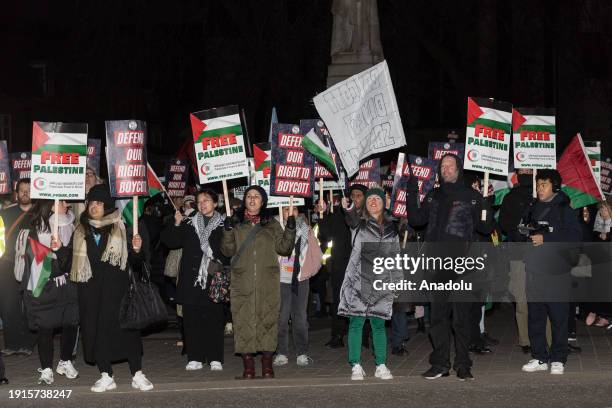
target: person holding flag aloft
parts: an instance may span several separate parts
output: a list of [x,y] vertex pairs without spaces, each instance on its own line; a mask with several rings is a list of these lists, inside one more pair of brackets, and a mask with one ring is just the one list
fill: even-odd
[[[77,379],[78,373],[72,363],[72,354],[76,343],[79,318],[76,285],[68,279],[69,266],[64,259],[58,258],[53,250],[69,244],[74,228],[74,214],[68,208],[65,201],[60,201],[58,207],[59,211],[58,216],[54,217],[54,200],[38,200],[31,210],[29,227],[20,231],[16,241],[15,278],[20,281],[30,330],[38,332],[38,351],[41,367],[38,383],[49,385],[54,382],[53,371],[53,334],[55,329],[62,328],[60,358],[56,372],[70,379]],[[57,236],[53,236],[54,224],[58,219]]]

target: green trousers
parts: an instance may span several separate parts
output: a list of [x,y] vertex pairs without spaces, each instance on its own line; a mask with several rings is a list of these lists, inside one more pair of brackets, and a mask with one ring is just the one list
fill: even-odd
[[372,330],[372,339],[376,365],[386,364],[387,344],[385,322],[382,318],[370,317],[351,316],[349,318],[348,341],[348,354],[349,362],[352,366],[356,364],[361,364],[361,357],[362,337],[363,327],[366,319],[369,319]]

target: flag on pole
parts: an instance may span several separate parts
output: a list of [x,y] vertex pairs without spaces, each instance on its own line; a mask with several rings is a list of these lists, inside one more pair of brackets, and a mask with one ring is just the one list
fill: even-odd
[[314,156],[319,163],[323,164],[326,168],[336,176],[338,175],[335,163],[332,154],[331,148],[322,141],[315,132],[313,127],[302,139],[302,147]]
[[27,288],[32,291],[32,295],[36,298],[40,296],[46,284],[49,280],[51,275],[52,267],[53,251],[48,247],[28,236],[29,245],[32,252],[32,260],[30,277],[29,279]]
[[[149,191],[149,196],[139,196],[138,201],[138,218],[142,215],[144,209],[144,205],[146,201],[160,193],[164,190],[163,186],[159,179],[148,162],[147,165],[147,179]],[[133,226],[133,200],[131,199],[118,200],[116,204],[117,208],[120,210],[122,217],[126,224]]]
[[561,175],[563,182],[562,190],[568,195],[571,201],[571,207],[575,209],[594,204],[604,199],[602,191],[596,181],[584,143],[580,134],[577,134],[563,152],[557,165],[557,169]]

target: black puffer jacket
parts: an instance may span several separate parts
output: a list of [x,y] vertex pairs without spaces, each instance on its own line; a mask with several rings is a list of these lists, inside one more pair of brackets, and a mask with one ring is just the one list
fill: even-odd
[[499,215],[499,223],[503,233],[506,235],[509,242],[521,242],[525,240],[518,231],[517,226],[519,225],[522,216],[534,200],[533,195],[533,189],[531,185],[519,185],[512,188],[512,189],[503,199]]

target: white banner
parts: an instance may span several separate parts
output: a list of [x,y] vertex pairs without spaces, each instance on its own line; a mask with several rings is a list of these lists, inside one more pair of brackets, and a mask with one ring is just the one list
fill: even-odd
[[374,154],[405,146],[406,142],[386,60],[376,65],[337,84],[323,92],[313,98],[316,109],[326,125],[337,149],[343,165],[349,178],[358,171],[360,161]]

